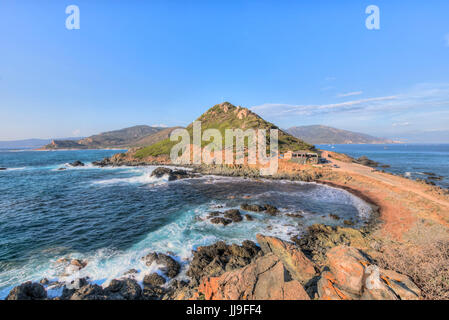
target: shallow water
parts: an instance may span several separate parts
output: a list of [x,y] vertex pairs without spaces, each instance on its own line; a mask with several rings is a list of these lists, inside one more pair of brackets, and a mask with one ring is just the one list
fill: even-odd
[[390,168],[384,168],[383,170],[397,174],[402,174],[414,179],[425,179],[429,176],[425,173],[432,173],[441,176],[442,180],[432,180],[435,184],[444,188],[449,188],[449,144],[378,144],[374,145],[366,144],[347,144],[345,145],[318,145],[317,147],[321,149],[344,153],[357,158],[364,155],[371,159],[390,166]]
[[[286,239],[303,232],[307,226],[316,223],[339,224],[345,219],[352,219],[360,225],[364,223],[370,214],[370,207],[364,202],[345,191],[313,183],[259,180],[210,176],[169,182],[165,176],[158,180],[149,176],[154,167],[95,168],[89,163],[118,152],[108,150],[87,150],[81,151],[34,152],[0,152],[0,167],[14,168],[0,173],[0,298],[4,298],[12,287],[27,280],[54,279],[69,281],[77,277],[87,276],[100,285],[120,276],[131,268],[139,270],[138,280],[156,267],[146,267],[139,258],[152,251],[171,252],[179,261],[185,264],[197,246],[211,244],[220,239],[230,243],[240,243],[246,239],[255,240],[257,232]],[[275,217],[260,213],[250,213],[255,221],[244,221],[224,226],[211,224],[206,218],[209,211],[224,211],[231,208],[237,208],[245,202],[262,204],[269,203],[279,208],[282,213]],[[87,267],[76,273],[62,277],[62,267],[55,261],[62,257],[88,259]],[[86,163],[85,167],[70,168],[66,163],[80,160]],[[291,218],[285,213],[302,213],[303,218]],[[329,214],[338,214],[342,219],[338,221],[331,218]],[[57,171],[61,167],[68,168],[63,171]]]

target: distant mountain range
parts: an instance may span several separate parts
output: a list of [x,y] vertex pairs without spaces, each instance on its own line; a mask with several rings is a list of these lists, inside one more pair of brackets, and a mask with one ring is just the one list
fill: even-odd
[[311,125],[307,126],[298,126],[287,129],[286,131],[296,137],[312,144],[374,144],[393,143],[396,142],[388,139],[374,137],[366,134],[339,129],[322,125]]
[[[51,143],[52,139],[22,139],[24,140],[4,141],[0,141],[0,149],[35,149],[40,148],[46,145],[47,144]],[[63,140],[76,140],[83,139],[80,137],[77,137],[73,138],[66,138]]]
[[[178,127],[155,127],[144,125],[139,125],[131,127],[102,133],[85,138],[70,138],[57,140],[47,139],[31,139],[11,141],[0,141],[0,149],[38,149],[43,150],[121,148],[147,147],[138,152],[141,156],[166,154],[174,143],[169,140],[170,133]],[[393,143],[393,141],[364,134],[320,125],[293,127],[279,133],[279,145],[281,150],[289,150],[312,149],[314,144],[370,144]],[[261,118],[256,114],[245,108],[233,106],[229,103],[222,103],[211,108],[198,119],[202,122],[202,129],[215,128],[221,131],[228,128],[255,128],[268,129],[277,127]],[[189,125],[186,129],[191,130],[193,126]]]
[[175,128],[152,127],[145,125],[140,125],[131,127],[102,133],[78,140],[68,139],[70,140],[52,140],[41,149],[45,150],[72,149],[90,149],[113,148],[125,148],[143,146],[155,143],[168,137]]

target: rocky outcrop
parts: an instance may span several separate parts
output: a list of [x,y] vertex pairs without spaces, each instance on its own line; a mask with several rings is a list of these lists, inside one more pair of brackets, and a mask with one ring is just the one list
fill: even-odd
[[245,211],[258,212],[263,212],[267,213],[271,215],[276,215],[274,214],[278,213],[278,209],[275,207],[269,204],[262,205],[254,204],[248,204],[246,203],[241,205],[241,209]]
[[164,266],[160,269],[167,277],[172,278],[176,277],[179,273],[181,268],[180,264],[167,254],[153,252],[142,258],[146,265],[150,266],[154,263]]
[[317,285],[317,290],[319,298],[323,300],[351,300],[355,299],[372,300],[415,300],[420,298],[421,293],[419,288],[413,283],[409,277],[390,270],[385,270],[372,263],[369,258],[364,253],[357,249],[346,246],[339,246],[330,250],[327,254],[329,270],[322,273]]
[[357,159],[353,161],[356,162],[356,163],[371,167],[378,167],[380,164],[377,162],[370,159],[365,156],[362,156]]
[[228,219],[232,220],[232,222],[239,222],[243,220],[243,219],[239,210],[235,209],[231,209],[224,212],[224,217]]
[[369,246],[365,234],[361,231],[356,229],[343,227],[333,227],[320,224],[316,224],[309,227],[306,234],[298,238],[297,237],[291,238],[306,254],[310,258],[315,262],[322,265],[326,262],[326,252],[332,248],[341,245],[346,245],[361,248],[365,248]]
[[330,250],[327,254],[328,264],[330,271],[334,276],[336,281],[341,289],[354,294],[359,295],[361,294],[363,286],[363,278],[365,267],[371,263],[366,256],[359,250],[348,246],[339,246]]
[[185,170],[174,170],[164,167],[159,167],[155,169],[154,169],[151,175],[157,178],[160,178],[166,175],[168,175],[168,180],[171,181],[188,178],[193,178],[198,176]]
[[243,267],[249,264],[256,257],[260,255],[260,248],[255,245],[252,241],[244,241],[241,246],[235,244],[229,245],[223,242],[218,242],[212,245],[200,247],[194,252],[193,258],[188,269],[187,274],[191,278],[192,285],[196,285],[199,283],[200,279],[206,276],[219,276],[225,272]]
[[264,254],[268,254],[272,253],[279,258],[284,266],[289,272],[292,278],[303,284],[308,283],[316,274],[315,268],[313,262],[306,257],[298,247],[291,243],[277,239],[279,238],[264,236],[258,233],[257,240]]
[[310,299],[303,287],[298,281],[290,278],[279,258],[273,254],[269,254],[255,260],[255,261],[243,268],[233,271],[227,272],[218,277],[208,277],[203,279],[198,288],[198,297],[208,300],[308,300]]
[[157,286],[161,286],[165,284],[166,282],[165,278],[160,275],[156,273],[153,273],[149,275],[144,276],[143,283],[145,285]]
[[232,220],[221,217],[217,217],[210,219],[210,222],[214,224],[221,224],[225,226],[233,222],[232,221]]
[[106,287],[104,291],[109,300],[137,300],[141,299],[142,295],[142,289],[136,280],[127,278],[129,279],[118,280],[114,280],[111,281],[108,287]]
[[45,289],[41,284],[37,283],[30,282],[26,282],[12,289],[6,298],[6,300],[43,300],[47,298],[47,293]]
[[0,171],[8,170],[6,169],[8,168],[1,167],[0,166]]
[[82,162],[78,160],[77,161],[73,161],[75,162],[69,164],[70,166],[75,167],[82,167],[86,165]]

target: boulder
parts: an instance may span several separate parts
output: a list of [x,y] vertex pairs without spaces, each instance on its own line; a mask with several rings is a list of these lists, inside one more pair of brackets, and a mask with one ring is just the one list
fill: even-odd
[[44,287],[40,284],[29,281],[22,284],[16,287],[11,290],[5,300],[43,300],[47,298],[47,293]]
[[421,296],[421,291],[412,280],[408,276],[400,274],[394,271],[381,269],[380,274],[381,278],[385,281],[386,285],[393,290],[398,297],[402,300],[418,300]]
[[163,167],[158,167],[152,171],[151,176],[153,176],[157,178],[160,178],[165,175],[169,175],[172,171],[171,169]]
[[267,213],[272,215],[276,215],[279,211],[276,207],[269,204],[265,204],[264,206]]
[[164,274],[170,278],[172,278],[176,277],[179,273],[181,268],[180,264],[168,255],[161,253],[157,253],[153,252],[142,258],[145,262],[147,266],[151,266],[153,262],[157,264],[163,265],[163,268],[161,270]]
[[279,238],[264,236],[259,233],[256,237],[259,244],[263,252],[266,254],[272,253],[278,257],[294,279],[303,284],[305,284],[317,275],[315,269],[313,262],[308,259],[301,250],[300,248],[291,243],[278,239]]
[[363,287],[363,280],[365,269],[369,264],[367,257],[362,252],[355,248],[346,246],[338,246],[329,250],[326,254],[330,271],[334,276],[339,288],[350,293],[361,296]]
[[106,300],[107,298],[105,291],[101,286],[94,284],[88,284],[78,289],[70,289],[64,288],[63,290],[62,299],[77,300]]
[[353,162],[360,164],[371,167],[378,167],[380,164],[377,162],[370,159],[365,156],[362,156],[360,157]]
[[253,204],[251,205],[246,203],[241,205],[241,209],[245,211],[260,212],[265,211],[266,209],[265,207],[255,204]]
[[421,291],[412,281],[409,277],[398,273],[394,271],[381,269],[375,265],[370,265],[365,270],[365,288],[361,299],[372,300],[418,300],[421,295]]
[[253,259],[259,255],[260,249],[253,241],[244,241],[240,247],[238,244],[228,245],[224,242],[220,241],[212,245],[199,247],[197,249],[193,254],[193,258],[187,271],[187,275],[191,277],[193,285],[198,283],[200,279],[206,276],[218,276],[222,274],[226,271],[229,271],[243,267],[249,264]]
[[354,299],[371,300],[418,300],[421,294],[420,289],[412,282],[410,278],[393,271],[380,269],[377,265],[370,264],[367,257],[359,250],[351,247],[343,246],[339,246],[329,250],[328,255],[329,271],[324,271],[321,276],[317,284],[317,290],[319,298],[323,300],[350,300]]
[[336,280],[333,274],[328,271],[324,271],[321,275],[319,280],[317,284],[317,292],[320,300],[352,300],[352,296],[340,289],[336,285]]
[[70,166],[75,167],[82,167],[86,165],[82,162],[78,160],[77,161],[73,161],[75,162],[69,164]]
[[253,221],[254,219],[251,215],[247,214],[245,214],[245,217],[247,221]]
[[227,225],[233,222],[232,221],[232,220],[221,217],[216,217],[211,219],[210,218],[210,222],[214,224],[221,224],[226,226]]
[[177,179],[191,178],[196,177],[196,175],[185,170],[174,170],[164,167],[159,167],[155,169],[154,169],[151,175],[157,178],[160,178],[164,176],[164,175],[168,175],[168,180],[170,181],[179,180]]
[[209,212],[207,219],[208,217],[209,219],[215,217],[216,217],[222,214],[220,211],[212,211],[214,212]]
[[0,171],[8,170],[6,169],[8,168],[1,167],[0,166]]
[[139,300],[142,294],[142,290],[137,281],[132,279],[117,280],[115,279],[110,282],[109,286],[104,289],[105,294],[107,295],[109,300]]
[[309,257],[313,259],[313,261],[321,265],[325,263],[326,259],[326,252],[330,249],[336,246],[343,245],[353,246],[361,248],[365,248],[368,247],[368,242],[361,231],[351,228],[326,226],[321,224],[316,224],[308,227],[306,234],[295,240],[295,243],[300,246],[304,253]]
[[156,273],[153,273],[149,275],[144,276],[143,283],[145,285],[157,286],[161,286],[165,284],[166,282],[165,278],[160,275]]
[[207,277],[202,280],[198,288],[198,297],[208,300],[311,300],[300,283],[286,276],[286,271],[281,261],[274,254],[268,254],[257,259],[245,267],[237,270],[227,272],[218,277]]
[[232,222],[239,222],[243,220],[243,219],[239,210],[235,209],[231,209],[224,212],[224,217],[228,219],[232,220]]

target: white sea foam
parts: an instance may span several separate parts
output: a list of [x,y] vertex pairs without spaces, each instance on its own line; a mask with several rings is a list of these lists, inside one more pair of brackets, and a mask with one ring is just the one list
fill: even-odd
[[[131,269],[135,269],[139,272],[132,276],[141,283],[144,276],[153,272],[160,272],[160,266],[154,264],[148,267],[141,258],[151,252],[170,252],[183,266],[179,279],[185,278],[188,262],[192,257],[192,251],[199,246],[209,245],[217,241],[222,240],[228,243],[239,243],[248,239],[254,241],[257,233],[278,237],[287,240],[304,230],[303,226],[298,225],[298,219],[281,214],[273,216],[262,213],[250,212],[254,220],[231,224],[227,226],[213,224],[206,217],[210,211],[223,211],[236,207],[228,207],[226,201],[215,200],[180,213],[175,220],[147,234],[145,238],[124,251],[107,249],[101,249],[89,254],[71,253],[68,258],[77,258],[89,261],[87,267],[67,275],[61,275],[66,271],[64,266],[55,262],[60,256],[56,256],[50,261],[44,262],[36,260],[30,262],[22,268],[4,272],[0,272],[0,287],[8,287],[0,292],[0,298],[4,298],[11,286],[29,280],[38,281],[43,278],[61,281],[67,284],[78,278],[87,277],[95,283],[105,286],[113,279],[124,277],[125,273]],[[366,202],[343,190],[316,184],[316,188],[306,188],[300,192],[301,196],[312,199],[317,199],[321,202],[347,204],[354,206],[362,217],[368,216],[372,209]],[[139,184],[164,183],[168,182],[168,177],[156,178],[149,176],[155,167],[135,168],[125,168],[125,173],[134,175],[129,177],[111,179],[95,182],[99,184],[107,184],[134,183]],[[208,176],[200,178],[213,183],[228,182],[240,178]],[[287,193],[279,191],[269,191],[251,197],[251,200],[264,198],[275,193]],[[60,289],[51,289],[50,296],[56,296],[60,294]],[[309,215],[305,210],[303,216]]]

